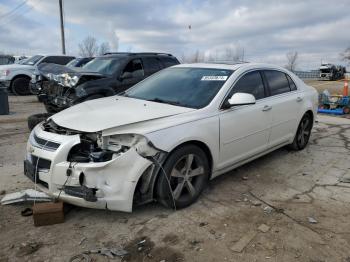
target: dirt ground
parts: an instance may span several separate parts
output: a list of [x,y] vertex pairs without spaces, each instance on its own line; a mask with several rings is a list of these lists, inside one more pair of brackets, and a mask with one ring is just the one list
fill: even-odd
[[[228,173],[210,182],[209,186],[195,204],[183,210],[174,211],[166,209],[155,203],[135,208],[133,213],[114,212],[103,210],[95,210],[69,206],[65,218],[65,223],[50,226],[34,227],[32,217],[21,217],[21,211],[31,205],[25,204],[0,206],[0,261],[69,261],[72,256],[100,248],[123,248],[130,254],[123,260],[130,261],[149,261],[160,262],[193,261],[203,262],[216,261],[303,261],[314,262],[333,261],[350,262],[350,182],[350,146],[350,120],[336,117],[318,116],[318,122],[314,128],[309,146],[301,152],[293,152],[283,148]],[[0,194],[13,192],[35,187],[23,174],[22,164],[28,132],[25,120],[26,116],[34,112],[43,112],[43,108],[33,97],[19,98],[11,97],[11,116],[0,116]],[[111,259],[99,254],[88,254],[95,261],[120,261],[120,258]]]

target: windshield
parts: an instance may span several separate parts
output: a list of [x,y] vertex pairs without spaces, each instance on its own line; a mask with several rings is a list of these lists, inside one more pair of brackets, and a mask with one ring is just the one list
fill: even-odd
[[330,69],[321,69],[321,71],[320,69],[321,73],[330,73]]
[[124,95],[129,97],[151,101],[176,105],[193,108],[201,108],[208,105],[233,72],[232,70],[197,68],[182,68],[178,67],[165,69],[141,82],[136,85],[124,93]]
[[107,75],[111,75],[115,73],[120,63],[121,59],[116,57],[107,57],[105,58],[96,58],[91,61],[83,66],[84,69],[88,71],[95,72]]
[[75,67],[78,63],[79,65],[79,62],[83,59],[81,58],[77,58],[72,60],[65,66],[70,67]]
[[21,64],[26,65],[34,65],[44,56],[38,55],[36,55],[28,59],[23,63]]

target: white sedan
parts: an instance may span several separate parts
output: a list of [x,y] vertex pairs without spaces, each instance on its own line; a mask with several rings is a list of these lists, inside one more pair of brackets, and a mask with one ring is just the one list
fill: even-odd
[[184,64],[165,69],[141,82],[120,95],[89,101],[72,107],[53,116],[48,120],[36,126],[30,136],[27,147],[27,155],[25,161],[25,175],[37,183],[42,190],[69,203],[81,206],[131,212],[134,205],[156,200],[170,208],[183,208],[195,202],[209,181],[217,176],[281,147],[288,145],[296,150],[301,150],[307,145],[316,114],[317,104],[317,92],[292,73],[280,67],[265,64],[243,63],[234,65],[220,64]]

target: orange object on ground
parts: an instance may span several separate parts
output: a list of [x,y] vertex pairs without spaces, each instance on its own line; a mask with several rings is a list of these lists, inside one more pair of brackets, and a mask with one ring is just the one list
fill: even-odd
[[345,80],[344,83],[343,92],[343,96],[348,96],[348,88],[349,90],[348,85],[348,81]]

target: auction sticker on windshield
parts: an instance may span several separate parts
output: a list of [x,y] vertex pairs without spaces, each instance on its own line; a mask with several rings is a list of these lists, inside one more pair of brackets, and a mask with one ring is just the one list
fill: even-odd
[[226,81],[228,76],[204,76],[200,79],[203,81]]

